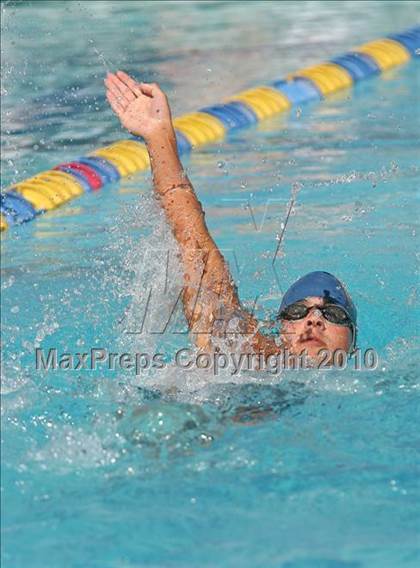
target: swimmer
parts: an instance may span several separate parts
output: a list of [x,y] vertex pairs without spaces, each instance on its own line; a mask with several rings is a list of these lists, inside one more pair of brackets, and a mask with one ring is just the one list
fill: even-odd
[[342,283],[332,275],[323,271],[311,272],[294,283],[284,295],[277,318],[280,323],[280,332],[275,337],[261,333],[259,321],[241,305],[236,287],[227,263],[209,232],[204,217],[204,212],[191,183],[184,171],[178,155],[176,138],[167,97],[156,83],[139,83],[122,71],[108,74],[105,80],[107,99],[123,126],[131,133],[144,139],[150,158],[155,193],[164,211],[180,250],[184,276],[184,285],[182,295],[184,311],[193,339],[198,348],[208,352],[215,349],[220,338],[232,345],[239,346],[243,350],[270,355],[277,354],[285,347],[291,354],[298,355],[305,353],[312,360],[318,360],[321,350],[327,350],[331,355],[339,349],[350,355],[356,345],[356,308]]

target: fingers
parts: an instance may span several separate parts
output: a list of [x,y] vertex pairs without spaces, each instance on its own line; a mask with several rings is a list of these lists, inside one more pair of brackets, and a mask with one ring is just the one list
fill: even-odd
[[120,80],[122,82],[135,94],[137,95],[141,95],[142,93],[140,86],[136,81],[132,79],[129,75],[122,71],[117,71],[117,76]]
[[106,92],[106,96],[109,102],[111,107],[117,115],[120,115],[124,113],[126,109],[127,105],[127,103],[126,103],[117,97],[114,93],[109,90]]
[[118,77],[122,81],[132,90],[137,94],[145,94],[149,96],[153,96],[157,94],[162,92],[158,84],[156,83],[146,83],[142,82],[138,83],[134,80],[126,73],[120,70],[116,73]]
[[116,75],[131,89],[136,93],[143,93],[152,96],[154,91],[158,87],[156,83],[138,83],[132,79],[129,75],[124,72],[119,70]]
[[124,71],[118,70],[115,74],[109,73],[105,83],[115,94],[119,93],[123,96],[130,102],[134,98],[142,95],[146,95],[150,97],[154,97],[158,95],[164,95],[157,83],[138,83]]
[[140,83],[140,85],[142,92],[148,96],[153,97],[160,94],[163,94],[158,84],[156,83]]
[[113,74],[109,73],[106,78],[104,82],[108,89],[116,95],[125,98],[129,103],[136,98],[136,94],[132,92],[132,90],[125,85],[118,77]]

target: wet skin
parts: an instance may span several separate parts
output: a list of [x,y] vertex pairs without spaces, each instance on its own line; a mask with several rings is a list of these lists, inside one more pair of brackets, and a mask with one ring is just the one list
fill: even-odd
[[328,350],[331,354],[338,350],[343,350],[349,352],[352,340],[352,331],[348,326],[334,324],[326,320],[322,315],[320,311],[316,309],[317,306],[322,307],[325,303],[324,299],[320,297],[309,297],[302,301],[307,307],[313,307],[305,318],[293,321],[287,320],[282,320],[281,338],[284,346],[292,353],[296,355],[300,355],[305,351],[310,358],[317,359],[321,350]]

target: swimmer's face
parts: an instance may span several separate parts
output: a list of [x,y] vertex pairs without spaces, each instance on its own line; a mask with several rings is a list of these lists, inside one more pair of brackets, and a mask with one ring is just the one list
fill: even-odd
[[[294,321],[282,319],[281,332],[281,336],[284,347],[288,349],[291,354],[300,355],[305,351],[310,358],[317,359],[320,357],[319,352],[322,350],[327,350],[332,354],[337,350],[349,351],[352,343],[352,331],[350,327],[334,324],[326,320],[318,310],[314,309],[309,311],[306,317]],[[308,307],[321,306],[325,305],[324,299],[320,297],[310,297],[298,303],[303,303]]]

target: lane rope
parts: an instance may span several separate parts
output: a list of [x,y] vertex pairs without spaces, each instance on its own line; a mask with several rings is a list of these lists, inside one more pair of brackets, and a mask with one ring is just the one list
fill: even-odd
[[[262,120],[287,111],[293,106],[322,99],[340,90],[352,87],[357,82],[374,76],[406,63],[411,59],[420,56],[420,25],[399,33],[366,43],[328,61],[290,74],[284,79],[243,91],[226,99],[223,103],[209,106],[173,119],[180,156],[190,152],[196,147],[222,140],[228,131],[251,126]],[[149,168],[150,164],[147,150],[143,142],[138,137],[130,137],[93,151],[88,155],[62,164],[13,185],[0,194],[0,231],[5,230],[9,227],[27,222],[88,192],[97,191],[121,178]]]

